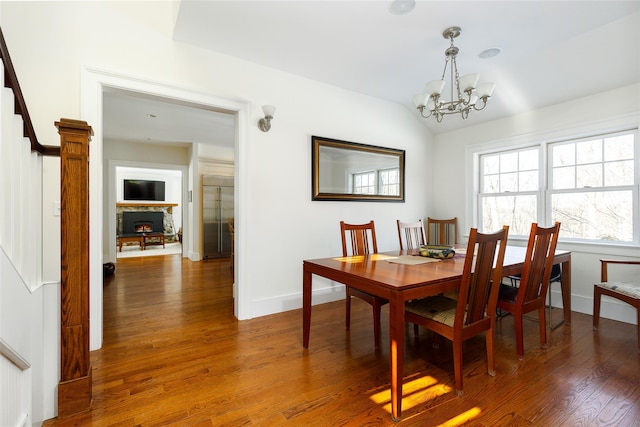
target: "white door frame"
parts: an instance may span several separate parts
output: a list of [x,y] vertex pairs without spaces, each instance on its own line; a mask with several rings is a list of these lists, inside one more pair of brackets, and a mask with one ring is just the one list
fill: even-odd
[[[234,157],[235,201],[236,240],[234,298],[234,314],[240,320],[250,318],[250,291],[243,281],[247,267],[243,261],[246,255],[243,249],[249,247],[244,242],[248,209],[249,182],[247,166],[247,158],[249,142],[248,122],[249,102],[228,99],[143,80],[83,66],[81,72],[81,108],[80,117],[93,127],[94,134],[90,143],[89,190],[90,196],[89,207],[91,228],[89,247],[90,253],[90,350],[98,349],[102,346],[103,280],[102,266],[104,257],[103,234],[104,215],[103,196],[103,92],[107,89],[119,89],[215,108],[227,110],[237,114]],[[198,167],[192,163],[189,168],[193,179],[193,170]],[[193,212],[199,209],[194,198]],[[194,189],[190,183],[190,190]]]

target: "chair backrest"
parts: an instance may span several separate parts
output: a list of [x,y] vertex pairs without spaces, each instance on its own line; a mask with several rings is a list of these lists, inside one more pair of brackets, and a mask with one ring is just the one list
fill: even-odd
[[535,223],[532,224],[525,257],[518,293],[516,300],[516,304],[524,304],[547,297],[546,296],[553,268],[553,261],[559,233],[560,223],[556,222],[554,226],[546,228],[540,227]]
[[378,252],[375,231],[374,221],[373,220],[368,223],[362,224],[348,224],[343,221],[340,222],[343,256],[365,255]]
[[479,233],[473,227],[470,232],[459,293],[454,327],[467,326],[489,318],[492,323],[495,317],[497,302],[502,275],[502,271],[508,235],[509,226],[505,226],[499,232],[487,234]]
[[426,239],[423,224],[421,218],[416,222],[409,223],[398,220],[397,221],[398,236],[401,250],[408,249],[418,249],[420,246],[425,245]]
[[450,219],[435,219],[428,216],[427,223],[427,243],[431,245],[453,245],[458,243],[457,217]]

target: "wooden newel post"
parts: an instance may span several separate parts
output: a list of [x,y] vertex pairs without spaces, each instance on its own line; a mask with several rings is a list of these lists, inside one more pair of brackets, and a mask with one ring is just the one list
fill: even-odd
[[58,388],[58,417],[63,417],[90,409],[92,396],[92,375],[90,361],[89,301],[89,143],[93,130],[86,122],[64,118],[55,123],[60,137],[61,189],[61,377]]

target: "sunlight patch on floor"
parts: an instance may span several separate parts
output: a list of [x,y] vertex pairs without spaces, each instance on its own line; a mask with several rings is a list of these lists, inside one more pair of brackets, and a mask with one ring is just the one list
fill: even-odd
[[[425,376],[413,380],[404,382],[403,387],[402,409],[404,410],[412,408],[427,401],[450,392],[454,389],[439,382],[438,380],[430,376]],[[370,396],[370,399],[377,404],[381,404],[388,413],[391,413],[391,390],[388,388]]]
[[476,417],[481,413],[481,409],[477,407],[476,407],[464,412],[453,418],[437,426],[438,427],[455,427],[460,426],[466,423],[472,419]]

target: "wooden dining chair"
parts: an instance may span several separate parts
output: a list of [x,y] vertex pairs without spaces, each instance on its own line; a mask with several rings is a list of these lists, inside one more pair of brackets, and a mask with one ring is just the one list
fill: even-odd
[[593,330],[598,330],[599,326],[601,299],[602,295],[608,296],[620,300],[636,308],[637,324],[637,337],[638,353],[640,353],[640,281],[608,281],[608,265],[640,265],[640,261],[636,260],[623,260],[601,259],[601,282],[594,284]]
[[458,396],[463,395],[463,342],[485,331],[488,374],[495,377],[494,338],[494,329],[496,313],[496,306],[501,278],[509,227],[505,225],[501,231],[490,234],[481,234],[473,227],[470,232],[463,271],[457,300],[441,295],[411,301],[405,305],[405,321],[423,326],[452,341],[453,351],[455,386]]
[[403,222],[397,219],[398,239],[399,237],[400,250],[409,249],[418,249],[426,242],[424,229],[422,220],[420,218],[418,221],[409,223],[410,222]]
[[546,347],[547,343],[545,309],[546,297],[554,262],[554,257],[561,223],[556,222],[554,226],[545,228],[539,227],[536,223],[532,224],[527,246],[523,267],[518,287],[511,286],[506,284],[501,285],[497,305],[498,309],[513,314],[515,322],[517,353],[520,359],[524,359],[523,326],[524,314],[537,310],[538,314],[539,331],[541,347]]
[[458,243],[457,217],[449,219],[435,219],[428,216],[427,223],[427,244],[432,245],[453,245]]
[[[547,310],[549,329],[552,331],[556,329],[564,323],[563,319],[558,322],[554,324],[552,321],[552,311],[553,307],[552,302],[552,283],[559,283],[562,287],[562,269],[561,264],[554,264],[552,268],[549,282],[548,293],[548,299]],[[521,278],[520,274],[507,276],[513,286],[518,286]]]
[[[343,256],[367,255],[377,253],[377,246],[374,221],[373,220],[368,223],[362,224],[348,224],[343,221],[340,222]],[[346,286],[346,329],[350,330],[351,304],[351,296],[358,297],[370,304],[373,308],[374,328],[374,338],[375,348],[379,348],[380,340],[380,332],[381,328],[380,323],[381,307],[389,301],[348,286]]]

